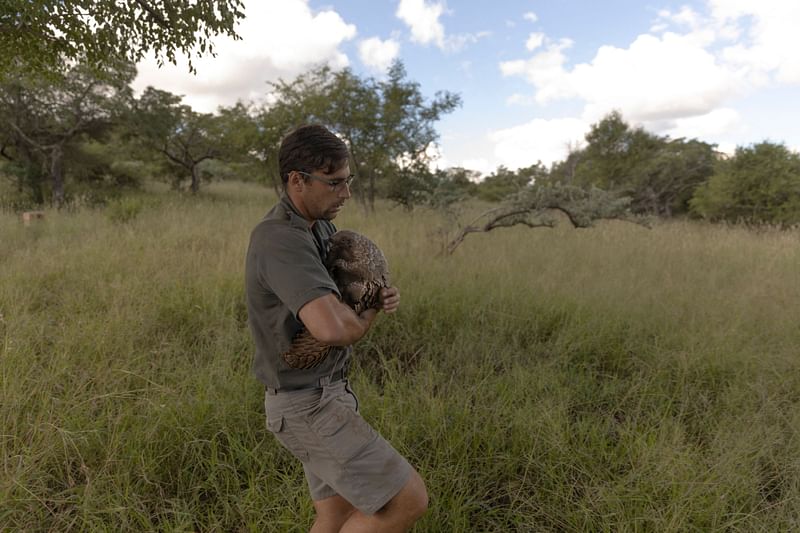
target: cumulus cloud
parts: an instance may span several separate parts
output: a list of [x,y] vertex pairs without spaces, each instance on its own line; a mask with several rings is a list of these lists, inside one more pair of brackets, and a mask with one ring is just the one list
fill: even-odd
[[482,176],[490,173],[497,168],[491,164],[486,158],[471,158],[469,159],[464,159],[460,166],[465,169],[479,172]]
[[570,66],[567,55],[573,41],[531,34],[525,42],[529,57],[499,63],[502,75],[523,77],[534,87],[529,96],[515,94],[506,101],[510,104],[529,103],[530,98],[543,107],[557,100],[571,99],[584,104],[580,118],[555,120],[536,120],[492,134],[496,155],[509,165],[528,165],[539,156],[530,155],[536,150],[545,150],[563,157],[566,153],[547,140],[567,138],[583,130],[613,109],[620,110],[627,121],[657,133],[677,137],[719,139],[722,151],[732,147],[730,140],[745,132],[744,119],[730,104],[760,87],[798,86],[800,80],[800,3],[781,0],[706,0],[706,9],[683,7],[675,11],[662,10],[648,32],[638,36],[627,46],[600,46],[590,61]]
[[406,23],[411,31],[411,41],[421,44],[436,44],[440,49],[445,47],[445,33],[443,25],[439,22],[439,18],[444,11],[444,3],[429,3],[424,0],[401,0],[396,11],[396,16]]
[[533,12],[526,12],[523,16],[524,19],[529,21],[532,22],[537,22],[538,20],[538,16]]
[[668,135],[673,138],[683,137],[692,138],[713,138],[723,134],[727,134],[743,128],[742,119],[739,112],[731,108],[719,108],[703,115],[680,118],[662,124],[658,127],[650,127],[653,131]]
[[539,32],[535,33],[531,33],[526,41],[525,45],[528,51],[532,51],[540,47],[544,41],[545,35],[542,33]]
[[577,65],[571,70],[565,69],[566,57],[564,53],[571,43],[565,40],[548,44],[543,51],[526,60],[501,63],[501,72],[505,75],[522,74],[536,87],[536,100],[543,104],[560,99],[579,98],[585,102],[585,119],[596,119],[613,109],[620,109],[625,117],[635,121],[647,121],[706,114],[725,100],[738,85],[737,77],[718,63],[713,55],[697,44],[696,39],[666,32],[662,37],[641,34],[627,49],[608,46],[601,47],[591,62]]
[[570,148],[580,144],[589,128],[589,124],[583,120],[575,118],[560,118],[556,119],[535,119],[524,124],[510,128],[494,131],[489,134],[489,139],[494,145],[494,154],[501,163],[513,169],[532,165],[539,161],[547,165],[564,159],[568,155]]
[[[726,103],[749,92],[756,86],[800,84],[800,31],[800,3],[781,0],[766,0],[757,3],[744,0],[707,0],[708,8],[703,14],[687,6],[675,11],[662,10],[649,33],[640,35],[626,47],[601,46],[591,61],[568,67],[567,51],[573,43],[568,39],[554,40],[542,34],[531,34],[524,46],[533,53],[530,57],[499,63],[504,76],[522,76],[533,85],[535,99],[541,106],[562,99],[577,99],[584,102],[583,121],[594,122],[613,109],[620,110],[627,120],[655,130],[692,135],[723,131],[736,125],[742,119]],[[524,101],[522,97],[514,95],[512,102]]]
[[338,13],[330,9],[314,12],[310,9],[306,0],[247,0],[245,7],[246,18],[236,28],[242,40],[237,41],[224,37],[214,38],[217,56],[192,59],[197,71],[197,76],[188,73],[185,58],[176,65],[167,64],[160,69],[151,57],[138,64],[139,74],[133,85],[137,92],[150,85],[175,93],[185,95],[185,102],[202,111],[212,111],[219,105],[233,104],[237,99],[253,99],[262,96],[266,90],[265,82],[291,78],[315,65],[327,64],[336,69],[349,65],[348,58],[338,47],[356,36],[356,27],[345,22]]
[[473,33],[455,34],[447,35],[444,26],[438,19],[445,11],[445,5],[441,2],[434,2],[430,3],[425,0],[400,0],[395,15],[408,26],[411,31],[411,41],[423,45],[433,44],[442,50],[450,52],[459,50],[470,44],[473,44],[482,38],[489,36],[492,32],[484,31]]
[[360,42],[358,47],[360,60],[367,66],[375,70],[384,71],[388,69],[392,62],[399,54],[400,45],[396,40],[392,39],[382,40],[377,37],[371,37]]
[[717,25],[739,25],[742,20],[749,19],[750,23],[743,39],[723,50],[724,58],[732,65],[744,69],[760,83],[800,84],[800,56],[797,52],[800,48],[800,3],[795,1],[775,0],[763,0],[759,2],[748,2],[741,0],[709,0],[712,16]]
[[537,99],[545,101],[557,95],[564,97],[568,96],[564,81],[567,73],[564,68],[567,58],[564,51],[571,47],[573,43],[570,39],[562,39],[556,42],[552,42],[546,39],[547,44],[544,51],[538,53],[526,60],[513,60],[500,63],[500,70],[504,76],[519,75],[523,76],[538,89]]

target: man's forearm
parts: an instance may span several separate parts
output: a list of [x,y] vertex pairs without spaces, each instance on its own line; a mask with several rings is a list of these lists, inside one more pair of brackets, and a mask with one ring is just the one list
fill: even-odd
[[374,309],[369,309],[358,315],[348,306],[340,301],[332,294],[314,300],[302,308],[299,313],[300,318],[311,335],[317,340],[322,343],[335,346],[346,346],[352,344],[364,336],[369,329],[378,311]]
[[358,315],[343,303],[342,305],[348,312],[341,313],[344,315],[338,335],[334,335],[329,341],[322,341],[334,346],[347,346],[353,344],[364,336],[370,328],[372,323],[377,315],[377,310],[373,309],[369,309]]

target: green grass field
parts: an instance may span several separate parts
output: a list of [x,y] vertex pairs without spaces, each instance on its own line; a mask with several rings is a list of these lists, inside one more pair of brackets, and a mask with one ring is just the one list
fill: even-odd
[[[420,209],[411,214],[387,207],[367,218],[353,202],[336,223],[369,235],[384,249],[403,302],[397,315],[382,318],[357,347],[353,381],[365,417],[418,467],[430,490],[430,509],[415,532],[501,531],[800,531],[800,233],[749,230],[677,222],[646,229],[626,223],[605,223],[589,230],[516,228],[469,236],[452,257],[438,256],[440,217]],[[142,194],[128,217],[113,208],[46,213],[44,220],[25,228],[14,213],[0,215],[0,531],[306,531],[314,517],[300,466],[265,430],[262,389],[250,372],[252,350],[243,297],[243,260],[250,230],[275,199],[266,189],[240,184],[214,184],[195,199],[164,192]]]

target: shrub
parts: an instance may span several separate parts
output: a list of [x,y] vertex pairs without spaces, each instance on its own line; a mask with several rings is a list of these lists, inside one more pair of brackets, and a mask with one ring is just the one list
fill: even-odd
[[128,223],[135,219],[140,213],[144,207],[144,203],[140,198],[132,197],[123,197],[109,203],[107,207],[107,215],[112,222],[119,223]]

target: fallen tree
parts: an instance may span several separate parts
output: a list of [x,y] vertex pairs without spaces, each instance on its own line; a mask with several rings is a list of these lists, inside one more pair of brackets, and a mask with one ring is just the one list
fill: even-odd
[[488,232],[498,228],[522,225],[532,228],[543,227],[555,227],[558,223],[556,212],[563,213],[575,229],[592,227],[595,221],[603,219],[623,220],[649,227],[649,219],[634,216],[629,210],[630,198],[622,197],[595,187],[586,189],[568,185],[555,184],[555,185],[530,186],[520,191],[497,207],[484,211],[467,224],[459,227],[454,236],[448,240],[445,249],[447,255],[451,255],[470,233]]

